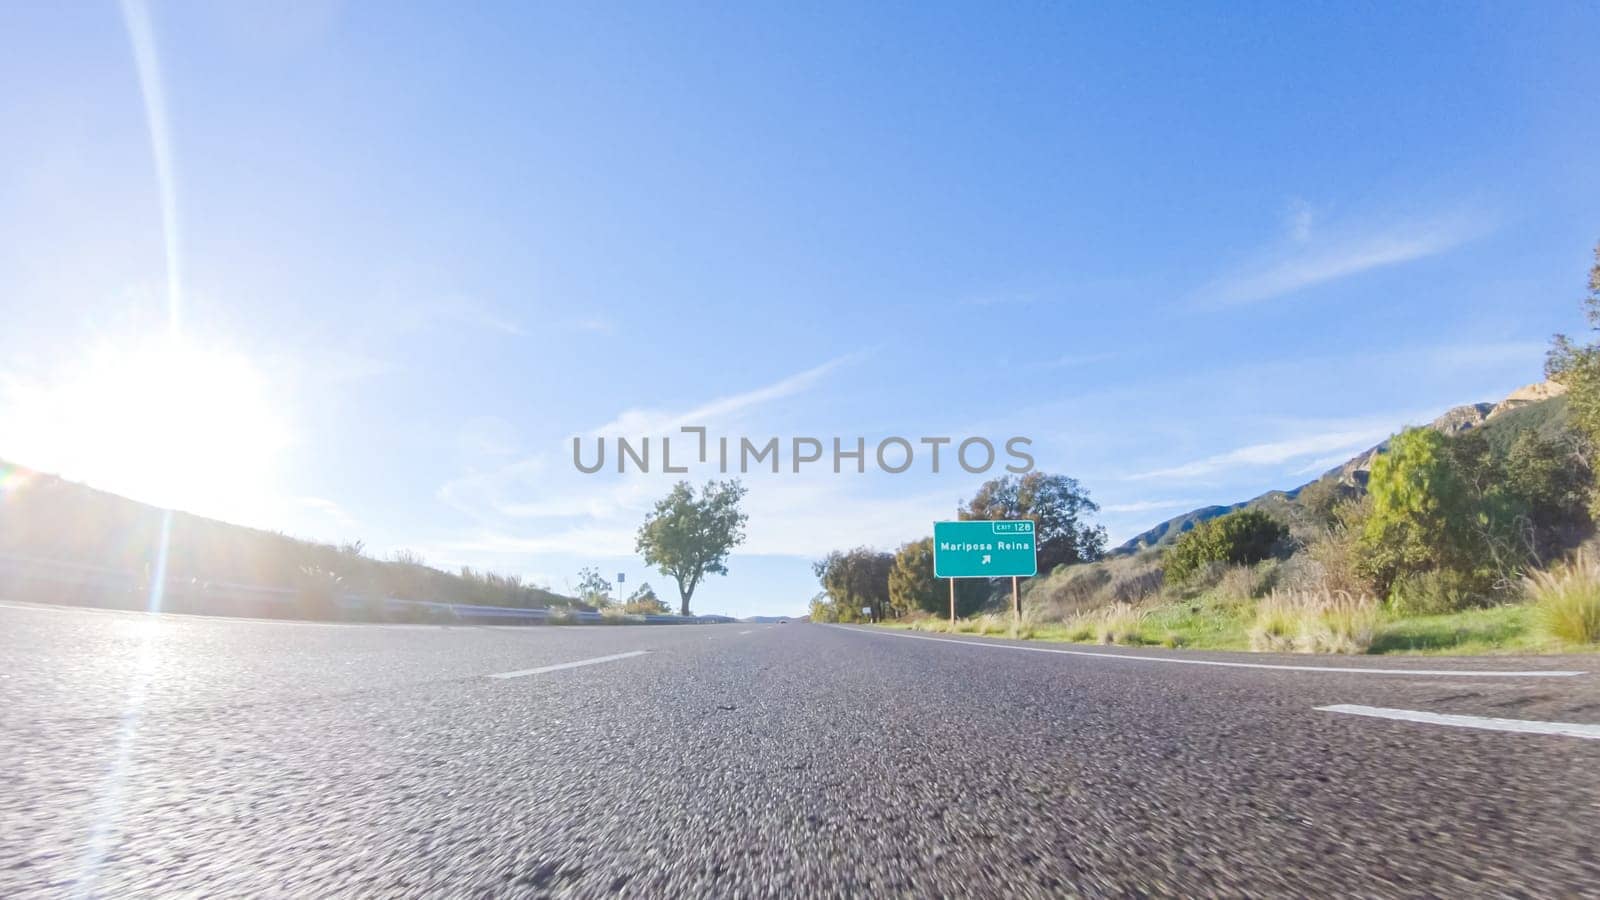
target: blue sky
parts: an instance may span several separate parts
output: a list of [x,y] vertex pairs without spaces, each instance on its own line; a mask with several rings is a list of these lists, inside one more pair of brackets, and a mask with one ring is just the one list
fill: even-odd
[[[618,424],[647,434],[694,416],[730,435],[1031,436],[1039,467],[1082,479],[1115,540],[1190,508],[1295,485],[1399,427],[1537,380],[1548,335],[1580,327],[1577,302],[1600,222],[1594,6],[1557,4],[1328,5],[1309,12],[1274,4],[1099,10],[1088,5],[792,6],[296,4],[37,4],[0,13],[0,456],[134,496],[254,525],[527,575],[563,590],[584,564],[667,586],[632,556],[632,532],[668,478],[577,476],[568,441]],[[949,469],[941,474],[750,477],[750,541],[696,599],[699,612],[798,612],[816,588],[808,562],[833,546],[892,546],[922,536],[981,480]]]

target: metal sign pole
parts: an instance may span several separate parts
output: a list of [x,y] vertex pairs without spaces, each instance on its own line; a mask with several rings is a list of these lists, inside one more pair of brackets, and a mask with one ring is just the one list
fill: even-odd
[[948,579],[949,585],[950,622],[953,628],[956,620],[955,578]]
[[1020,627],[1020,617],[1021,613],[1020,606],[1020,599],[1017,576],[1012,576],[1012,586],[1014,621],[1014,627]]

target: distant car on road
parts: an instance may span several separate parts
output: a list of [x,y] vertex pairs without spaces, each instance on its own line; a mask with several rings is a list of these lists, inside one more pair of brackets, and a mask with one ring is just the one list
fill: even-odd
[[787,624],[788,620],[786,619],[779,619],[777,623],[778,624]]

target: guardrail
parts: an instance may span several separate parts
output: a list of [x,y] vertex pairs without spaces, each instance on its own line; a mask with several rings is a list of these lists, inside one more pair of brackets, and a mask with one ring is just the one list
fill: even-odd
[[[314,616],[300,603],[301,594],[293,589],[173,576],[166,579],[159,600],[161,611],[236,617],[305,618],[351,621],[527,625],[583,624],[639,624],[662,625],[724,623],[736,621],[724,616],[629,615],[609,617],[597,611],[559,608],[521,608],[449,603],[347,593],[334,599],[332,615]],[[146,573],[80,563],[0,554],[0,599],[22,599],[55,604],[138,610],[148,609],[152,593]]]

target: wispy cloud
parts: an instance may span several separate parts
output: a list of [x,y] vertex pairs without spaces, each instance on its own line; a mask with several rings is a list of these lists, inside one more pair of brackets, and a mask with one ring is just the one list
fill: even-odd
[[[554,454],[536,454],[463,475],[442,485],[436,493],[440,500],[484,523],[506,524],[510,520],[567,520],[593,523],[611,521],[647,509],[652,496],[663,488],[656,476],[625,479],[604,479],[579,475],[563,458],[558,460]],[[684,411],[641,409],[625,411],[614,419],[586,433],[604,437],[670,435],[683,425],[712,427],[776,401],[803,393],[839,368],[861,357],[860,352],[841,356],[751,390],[715,398]],[[689,448],[693,447],[693,437],[680,436]],[[694,463],[692,450],[683,462]]]
[[670,432],[684,425],[697,426],[716,422],[750,409],[803,392],[835,370],[861,358],[863,354],[859,352],[840,356],[813,367],[752,390],[716,398],[683,412],[639,409],[625,411],[615,419],[589,432],[604,435],[637,435]]
[[1310,210],[1290,215],[1291,244],[1214,281],[1199,292],[1198,300],[1203,306],[1220,307],[1257,303],[1285,296],[1314,286],[1440,254],[1483,235],[1491,229],[1491,223],[1482,216],[1451,215],[1352,232],[1326,239],[1312,240]]
[[1101,511],[1108,514],[1123,513],[1135,513],[1177,508],[1193,508],[1200,505],[1201,501],[1190,499],[1159,499],[1117,504],[1105,504],[1101,506]]
[[1116,359],[1120,354],[1113,352],[1098,352],[1096,353],[1068,354],[1040,363],[1038,367],[1042,369],[1054,369],[1069,368],[1092,365]]
[[961,305],[977,307],[989,307],[1007,305],[1027,305],[1036,302],[1037,298],[1031,295],[1007,294],[986,294],[968,298],[961,301]]
[[1356,428],[1338,429],[1291,439],[1252,444],[1182,464],[1128,475],[1125,479],[1134,481],[1155,479],[1178,480],[1202,478],[1235,468],[1278,466],[1309,457],[1323,457],[1340,450],[1359,452],[1389,436],[1396,429],[1391,426],[1367,426]]
[[1286,217],[1286,226],[1290,239],[1301,244],[1308,242],[1311,238],[1315,219],[1314,211],[1308,202],[1300,198],[1295,198],[1290,201]]

